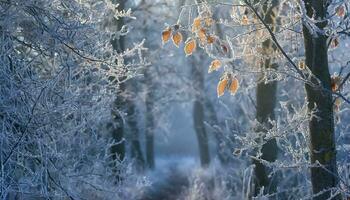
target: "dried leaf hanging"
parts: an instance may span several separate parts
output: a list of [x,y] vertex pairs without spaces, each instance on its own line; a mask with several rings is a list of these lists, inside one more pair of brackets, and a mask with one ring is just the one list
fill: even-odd
[[247,15],[243,15],[241,22],[242,25],[248,25],[249,21]]
[[337,97],[339,98],[336,98],[334,104],[339,107],[340,107],[341,103],[341,98]]
[[298,67],[300,70],[304,70],[306,65],[305,66],[305,62],[302,60],[301,59],[298,63]]
[[201,28],[201,18],[199,17],[195,18],[193,21],[192,28],[192,32],[195,32]]
[[167,27],[169,28],[166,28],[162,33],[162,43],[164,44],[169,41],[169,40],[171,36],[171,28]]
[[191,55],[195,50],[196,48],[196,41],[193,39],[191,39],[187,41],[185,45],[184,49],[186,56],[187,56]]
[[217,93],[218,97],[221,97],[224,93],[227,86],[229,80],[228,79],[227,75],[224,75],[219,82],[217,86]]
[[345,15],[345,7],[343,5],[339,6],[336,10],[336,12],[337,16],[342,17],[346,16]]
[[206,33],[205,29],[201,28],[198,32],[197,34],[199,38],[202,43],[205,43],[207,39],[206,34]]
[[207,43],[210,44],[214,43],[215,39],[216,38],[212,35],[211,35],[207,37]]
[[340,110],[341,104],[341,100],[339,97],[335,99],[334,106],[333,105],[334,112],[339,112]]
[[180,47],[179,46],[182,41],[182,37],[183,38],[181,33],[179,31],[175,33],[172,38],[173,42],[176,47]]
[[232,79],[234,80],[231,81],[231,86],[230,84],[229,90],[232,96],[233,95],[238,91],[239,86],[239,82],[237,78],[236,77]]
[[331,88],[333,92],[336,92],[338,90],[341,83],[341,78],[339,76],[335,75],[334,74],[331,78]]
[[216,59],[217,60],[214,60],[212,61],[208,71],[208,73],[210,73],[214,71],[217,71],[221,66],[221,61]]
[[222,51],[226,54],[228,53],[228,49],[227,45],[223,44],[221,44]]
[[334,38],[331,43],[331,47],[334,48],[338,47],[339,45],[339,39],[338,38]]
[[205,19],[205,25],[208,27],[212,26],[214,24],[214,20],[212,18],[208,17],[206,18]]

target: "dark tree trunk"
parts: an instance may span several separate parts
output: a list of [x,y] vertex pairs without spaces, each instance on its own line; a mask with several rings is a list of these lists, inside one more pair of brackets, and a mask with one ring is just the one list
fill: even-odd
[[[111,147],[111,152],[113,161],[115,161],[120,160],[120,161],[124,160],[125,156],[125,142],[123,141],[124,139],[124,125],[122,117],[119,113],[113,111],[114,125],[111,124],[110,126],[113,127],[112,133],[112,137],[116,144]],[[115,106],[118,110],[118,105],[116,105],[120,102],[116,102],[119,100],[116,100],[115,102]]]
[[[256,131],[266,133],[271,127],[269,120],[275,120],[274,110],[276,103],[276,98],[277,82],[273,81],[268,83],[259,83],[257,89],[257,110],[256,117],[258,121],[263,126],[259,127]],[[255,188],[255,193],[257,194],[262,186],[265,188],[265,193],[271,193],[275,192],[275,187],[272,183],[268,176],[268,170],[261,162],[254,160],[255,168],[256,183]],[[276,160],[278,151],[277,148],[277,144],[275,139],[272,139],[264,142],[267,142],[263,145],[261,150],[262,154],[261,159],[271,162],[273,162]],[[268,68],[272,67],[273,65],[266,64],[265,67]]]
[[[257,128],[258,132],[266,134],[271,127],[269,120],[275,120],[275,115],[274,111],[276,104],[277,81],[272,81],[267,83],[263,80],[264,76],[263,71],[260,78],[261,83],[258,83],[256,94],[257,104],[256,118],[261,125],[261,126]],[[264,193],[274,193],[276,190],[276,186],[273,181],[268,178],[269,171],[261,162],[254,160],[255,168],[255,194],[258,194],[261,188],[264,187]],[[261,159],[271,162],[273,162],[276,160],[278,151],[277,146],[275,138],[270,140],[266,141],[261,150],[262,154]],[[273,0],[270,7],[264,6],[263,11],[264,19],[265,23],[269,24],[273,31],[275,28],[275,14],[273,11],[278,4],[278,0]],[[268,70],[277,69],[278,65],[274,63],[271,63],[271,60],[266,53],[265,57],[267,57],[261,65],[261,70]],[[269,52],[276,49],[271,39],[267,40],[262,43],[263,52]]]
[[[125,126],[122,114],[119,112],[125,104],[125,100],[123,94],[125,90],[125,83],[121,83],[117,96],[112,109],[113,123],[109,125],[112,127],[112,137],[116,144],[112,146],[110,150],[112,155],[112,161],[113,169],[117,176],[117,180],[119,181],[120,179],[119,174],[119,170],[115,167],[117,166],[117,162],[122,161],[124,160],[125,156],[125,150],[124,131],[124,126]],[[117,40],[116,39],[111,41],[111,43],[113,47],[117,52],[121,52],[124,51],[125,47],[124,42],[124,37],[122,37]],[[117,28],[121,28],[123,26],[124,22],[122,18],[117,20],[116,21],[115,25],[116,23]],[[124,1],[121,1],[119,5],[121,9],[124,9]],[[111,79],[113,80],[113,76]]]
[[[314,76],[311,81],[313,83],[305,85],[307,96],[309,113],[315,111],[309,123],[310,141],[310,151],[311,163],[314,164],[318,161],[323,167],[311,167],[311,178],[313,193],[316,194],[324,190],[325,192],[313,198],[319,200],[328,199],[331,195],[330,189],[338,185],[336,157],[333,110],[331,88],[331,79],[328,66],[328,60],[327,37],[320,34],[316,37],[312,35],[305,25],[303,29],[305,48],[306,64]],[[304,0],[308,16],[317,19],[325,19],[327,10],[327,1],[323,0]],[[318,23],[317,25],[322,31],[326,24],[326,23]],[[341,199],[340,195],[332,199]]]
[[[191,69],[192,73],[193,87],[195,95],[195,100],[193,106],[193,119],[194,127],[197,137],[199,149],[201,165],[203,167],[207,167],[210,163],[210,158],[209,147],[208,136],[205,128],[204,119],[205,121],[204,107],[203,103],[205,98],[204,95],[204,78],[203,69],[199,66],[196,65],[195,58],[192,58],[192,67]],[[204,0],[195,0],[196,3],[199,4],[204,2]]]
[[[212,133],[211,133],[214,137],[216,141],[216,153],[221,164],[224,165],[228,164],[229,161],[232,154],[230,147],[227,140],[230,140],[226,138],[225,138],[222,132],[219,131],[216,127],[212,127],[213,129]],[[219,125],[219,121],[217,117],[215,109],[211,101],[207,97],[203,97],[205,98],[205,109],[206,115],[208,119],[207,121],[212,125]]]
[[148,168],[153,169],[155,168],[154,146],[154,111],[153,113],[154,106],[154,102],[155,100],[154,95],[151,78],[150,77],[148,73],[149,72],[145,72],[147,91],[145,103],[146,105],[146,122],[145,126],[146,128],[145,132],[146,138],[146,156],[147,164]]
[[[142,155],[141,146],[139,140],[137,121],[136,114],[135,110],[136,110],[134,101],[131,97],[129,90],[134,89],[128,82],[121,82],[119,88],[116,100],[115,101],[113,114],[115,121],[115,128],[112,132],[112,137],[118,144],[113,146],[111,149],[112,157],[114,160],[118,158],[121,160],[125,158],[125,142],[119,142],[125,138],[125,126],[123,118],[119,112],[119,111],[126,110],[127,116],[124,118],[128,126],[130,134],[131,146],[131,157],[135,159],[139,167],[144,168],[144,160]],[[122,53],[125,49],[125,40],[124,36],[119,37],[121,38],[111,40],[111,43],[113,47],[118,53]],[[123,18],[119,18],[115,23],[118,29],[121,29],[124,24]],[[116,2],[119,4],[119,9],[124,9],[125,7],[126,0],[120,0]],[[127,77],[122,78],[126,79]]]
[[201,166],[206,167],[209,165],[210,161],[208,138],[205,128],[204,121],[204,112],[203,105],[199,100],[195,100],[193,110],[193,117],[194,127],[196,132],[199,148]]
[[193,106],[193,119],[194,127],[197,137],[199,148],[199,149],[201,164],[204,167],[208,166],[210,162],[209,145],[208,140],[208,136],[206,131],[204,122],[205,118],[204,113],[204,104],[203,106],[204,99],[203,95],[204,91],[204,80],[203,69],[199,66],[197,66],[195,61],[193,57],[192,62],[192,73],[193,87],[195,96],[195,100]]
[[[154,135],[152,126],[149,124],[149,128],[147,128],[151,130],[147,131],[146,132],[146,153],[147,165],[149,169],[154,169],[155,167],[154,147]],[[148,116],[148,123],[154,123],[153,122],[153,116]],[[146,114],[149,115],[153,115],[151,114]]]
[[130,97],[126,97],[128,98],[126,106],[127,106],[127,115],[128,115],[126,120],[128,124],[131,143],[131,158],[135,159],[136,163],[136,167],[140,170],[143,170],[144,168],[145,163],[144,158],[142,154],[141,146],[139,138],[139,130],[137,120],[137,115],[134,100]]

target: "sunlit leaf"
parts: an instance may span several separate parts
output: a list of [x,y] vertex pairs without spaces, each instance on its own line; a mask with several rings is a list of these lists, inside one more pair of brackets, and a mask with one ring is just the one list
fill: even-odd
[[248,25],[249,21],[247,15],[243,15],[241,22],[242,25]]
[[234,80],[231,81],[231,86],[230,84],[229,90],[231,94],[232,95],[233,95],[238,91],[239,87],[239,82],[237,78],[236,77],[232,79]]
[[334,74],[331,78],[331,88],[333,92],[336,92],[339,88],[340,83],[341,85],[341,78],[339,76],[335,75]]
[[341,99],[340,98],[336,98],[334,104],[339,107],[341,104]]
[[201,28],[198,32],[199,33],[197,33],[199,38],[202,43],[206,42],[207,38],[206,36],[206,32],[205,29]]
[[212,35],[211,35],[207,37],[207,43],[210,44],[214,43],[215,39],[216,38]]
[[221,66],[221,61],[216,59],[217,60],[213,60],[210,65],[208,72],[209,73],[214,72],[212,71],[217,71]]
[[225,90],[227,87],[228,81],[228,77],[225,75],[224,75],[219,82],[217,86],[217,96],[220,97],[224,94]]
[[180,43],[181,43],[183,38],[181,33],[179,31],[175,33],[172,37],[173,42],[176,47],[179,47]]
[[336,98],[334,104],[333,108],[334,112],[339,112],[340,111],[341,103],[341,99],[340,98]]
[[305,61],[304,60],[300,60],[298,63],[298,67],[300,70],[304,70],[306,66]]
[[191,55],[195,50],[196,48],[196,41],[193,39],[191,39],[187,41],[185,45],[184,49],[186,56],[187,56]]
[[170,29],[169,27],[165,29],[162,33],[162,40],[163,44],[164,44],[169,41],[169,40],[171,36],[171,27]]
[[212,18],[208,17],[206,18],[205,19],[205,25],[209,27],[213,25],[214,21]]
[[192,28],[192,32],[194,32],[200,29],[201,27],[201,18],[199,17],[195,18],[193,21]]

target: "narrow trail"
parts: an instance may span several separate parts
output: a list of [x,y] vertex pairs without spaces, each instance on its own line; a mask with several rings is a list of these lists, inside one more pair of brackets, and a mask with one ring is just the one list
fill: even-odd
[[180,199],[183,194],[189,186],[189,177],[193,169],[197,167],[193,160],[185,159],[186,160],[180,159],[175,160],[169,160],[165,161],[163,160],[161,164],[151,173],[150,177],[151,185],[145,188],[141,196],[138,200],[176,200]]

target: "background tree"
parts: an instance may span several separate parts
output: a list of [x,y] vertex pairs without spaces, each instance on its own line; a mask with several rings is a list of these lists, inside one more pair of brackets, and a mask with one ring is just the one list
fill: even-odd
[[206,167],[210,164],[209,142],[207,131],[204,123],[205,121],[205,115],[204,98],[205,100],[204,93],[204,77],[202,68],[194,62],[192,58],[191,67],[193,84],[193,88],[195,92],[194,96],[193,111],[193,119],[194,127],[196,132],[199,148],[199,152],[201,163],[202,166]]
[[312,73],[311,82],[305,85],[307,96],[309,112],[313,114],[309,123],[310,141],[310,151],[311,163],[315,165],[311,169],[311,178],[313,191],[317,196],[313,199],[326,199],[330,198],[337,199],[341,199],[340,194],[335,197],[332,194],[332,190],[338,185],[338,177],[336,161],[336,148],[334,127],[333,104],[331,78],[328,63],[328,54],[327,37],[324,32],[324,28],[327,26],[327,22],[322,20],[326,19],[327,15],[328,2],[324,1],[309,1],[305,0],[304,2],[307,14],[308,17],[321,20],[315,24],[319,30],[319,32],[315,33],[303,23],[303,31],[305,46],[305,57],[306,65]]
[[[117,97],[114,102],[112,110],[113,122],[107,125],[112,129],[111,131],[112,137],[116,144],[111,147],[112,161],[112,166],[115,171],[116,175],[120,174],[120,171],[116,170],[118,169],[117,165],[119,162],[124,160],[126,154],[125,145],[124,127],[125,127],[123,114],[121,113],[123,105],[126,103],[124,97],[125,85],[124,81],[119,85],[120,89],[118,92]],[[113,49],[119,53],[123,52],[125,48],[124,37],[119,35],[119,38],[116,38],[111,41]],[[122,18],[118,19],[113,19],[117,30],[121,30],[124,24],[123,19]],[[123,1],[118,2],[121,9],[125,9],[125,2]],[[110,78],[115,79],[115,76]],[[117,181],[119,178],[117,176]]]
[[[51,1],[1,1],[0,6],[0,11],[3,16],[0,21],[1,46],[0,59],[3,66],[0,71],[1,92],[0,97],[1,129],[0,134],[1,146],[0,199],[55,198],[110,198],[106,190],[114,191],[113,197],[119,196],[127,191],[114,186],[115,175],[110,169],[109,151],[114,143],[106,136],[104,126],[111,118],[110,106],[113,101],[114,94],[118,92],[118,84],[109,82],[108,77],[113,76],[117,79],[126,76],[130,78],[134,76],[133,68],[137,65],[144,65],[140,59],[143,50],[142,43],[137,43],[124,53],[114,52],[110,43],[111,38],[126,34],[118,30],[114,33],[103,25],[111,13],[117,17],[132,18],[131,13],[119,10],[111,2]],[[120,162],[118,167],[125,181],[122,185],[137,181],[138,177],[134,179],[125,172],[128,162]],[[134,57],[135,62],[128,65],[130,69],[128,75],[122,70],[127,63],[121,62],[115,63],[116,57]]]
[[[256,90],[256,120],[260,123],[257,128],[258,134],[260,134],[259,132],[266,134],[268,130],[272,128],[271,121],[275,121],[275,112],[274,110],[276,106],[277,90],[277,80],[266,80],[266,71],[272,70],[276,70],[278,66],[278,63],[274,63],[273,59],[269,58],[269,52],[272,52],[276,50],[276,47],[273,42],[269,37],[262,44],[262,50],[264,53],[264,58],[260,65],[261,65],[261,74],[259,78]],[[254,159],[255,167],[256,180],[255,187],[255,196],[259,193],[261,188],[264,187],[264,191],[268,193],[274,193],[276,190],[276,185],[273,183],[271,178],[268,178],[269,174],[269,170],[260,162]],[[279,2],[278,0],[274,0],[270,3],[262,6],[262,14],[264,22],[269,25],[271,29],[275,32],[277,27],[276,26],[276,11],[278,8]],[[272,140],[263,141],[266,143],[262,146],[261,151],[262,154],[260,158],[269,162],[273,162],[276,160],[278,151],[276,140],[274,137]]]

